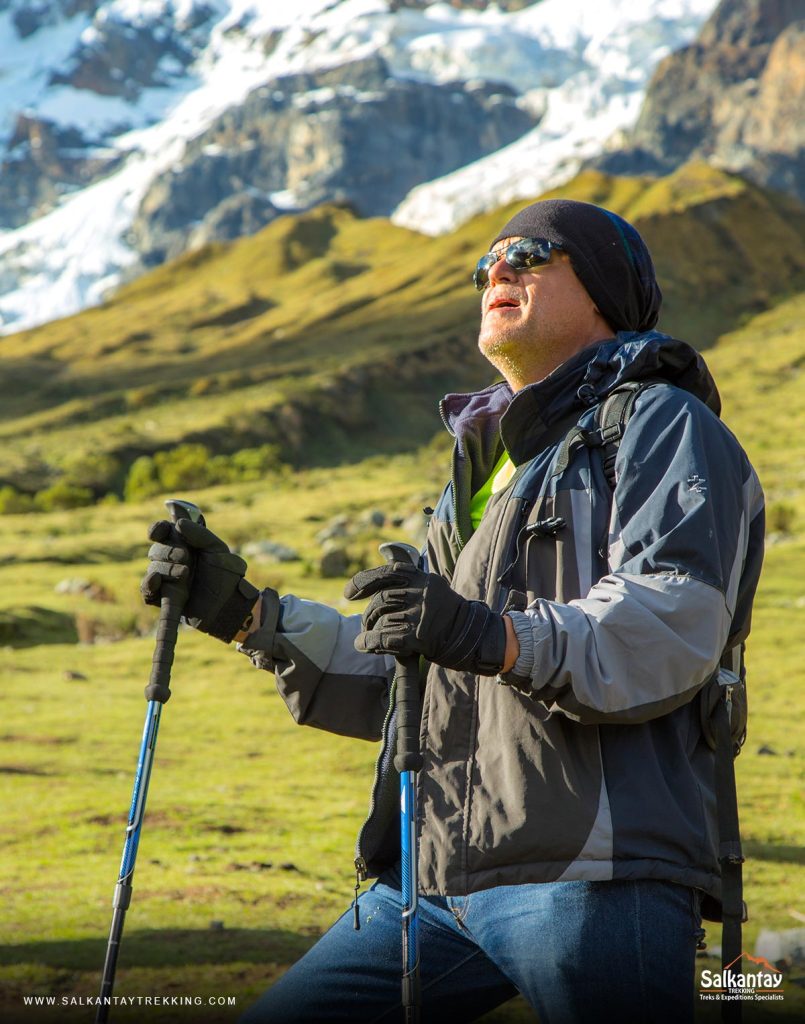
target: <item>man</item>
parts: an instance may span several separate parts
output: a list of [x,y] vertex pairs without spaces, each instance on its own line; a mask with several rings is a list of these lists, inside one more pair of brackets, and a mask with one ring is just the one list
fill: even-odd
[[[469,1022],[521,991],[545,1024],[557,1022],[692,1020],[695,945],[701,934],[700,899],[720,899],[714,795],[714,755],[703,734],[701,690],[717,670],[725,649],[738,649],[746,637],[762,553],[762,492],[746,456],[718,419],[719,396],[703,361],[690,346],[654,331],[661,300],[649,252],[631,224],[591,204],[552,199],[525,208],[503,227],[474,272],[482,297],[479,348],[505,379],[475,395],[447,395],[441,415],[456,440],[453,475],[430,521],[427,548],[418,567],[394,564],[359,573],[347,586],[347,597],[370,600],[362,619],[293,597],[255,591],[243,578],[246,565],[209,531],[184,521],[168,539],[169,524],[159,524],[144,587],[152,603],[165,576],[189,580],[188,621],[228,642],[235,637],[256,666],[276,672],[279,689],[297,721],[359,738],[384,739],[368,818],[359,835],[356,858],[359,877],[380,877],[359,899],[360,931],[349,912],[246,1014],[245,1021],[397,1020],[400,1013],[398,784],[388,754],[396,717],[388,705],[394,655],[420,655],[429,663],[424,683],[419,784],[420,924],[423,1020]],[[637,396],[612,466],[595,428],[600,404],[622,384],[648,381]]]

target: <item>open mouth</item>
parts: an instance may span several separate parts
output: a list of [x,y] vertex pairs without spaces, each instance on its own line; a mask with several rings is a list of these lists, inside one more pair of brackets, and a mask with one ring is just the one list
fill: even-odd
[[489,305],[488,310],[489,311],[505,308],[516,308],[520,305],[514,300],[502,297],[493,300]]

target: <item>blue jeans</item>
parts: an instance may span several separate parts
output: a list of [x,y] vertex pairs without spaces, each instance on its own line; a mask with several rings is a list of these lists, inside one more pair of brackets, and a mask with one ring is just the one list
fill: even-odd
[[[422,1023],[471,1022],[521,992],[544,1024],[582,1024],[608,1021],[632,1024],[686,1024],[693,1021],[695,948],[700,924],[696,894],[690,889],[666,881],[643,880],[595,882],[575,881],[498,887],[462,897],[419,897]],[[346,912],[304,957],[246,1012],[239,1024],[297,1024],[339,1021],[396,1023],[401,1021],[401,904],[399,868],[385,873],[359,898],[361,929],[354,931],[352,910]]]

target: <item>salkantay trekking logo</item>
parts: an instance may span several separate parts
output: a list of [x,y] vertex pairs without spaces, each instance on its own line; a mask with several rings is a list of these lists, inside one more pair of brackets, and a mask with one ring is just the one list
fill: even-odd
[[[782,987],[783,973],[763,957],[755,957],[745,952],[720,971],[702,970],[699,988],[700,1000],[720,1001],[733,1000],[768,1001],[783,1001],[785,992]],[[734,965],[743,959],[758,966],[758,971],[733,970]]]

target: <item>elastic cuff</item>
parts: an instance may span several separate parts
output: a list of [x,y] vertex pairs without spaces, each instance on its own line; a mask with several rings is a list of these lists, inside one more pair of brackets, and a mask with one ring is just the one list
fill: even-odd
[[503,682],[521,686],[525,680],[530,684],[535,658],[535,648],[531,617],[522,612],[511,610],[506,612],[512,622],[519,645],[519,651],[517,659],[513,667],[507,673],[498,676]]
[[260,592],[262,599],[261,603],[260,624],[245,640],[237,645],[237,650],[250,658],[256,667],[273,671],[274,665],[272,655],[276,634],[281,629],[281,615],[282,607],[278,593],[269,587]]

